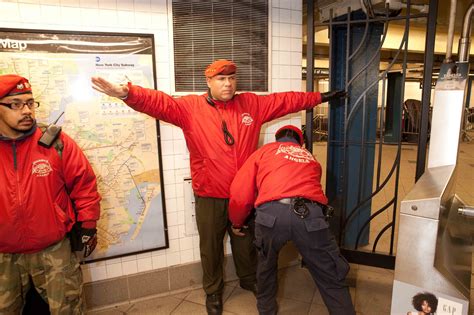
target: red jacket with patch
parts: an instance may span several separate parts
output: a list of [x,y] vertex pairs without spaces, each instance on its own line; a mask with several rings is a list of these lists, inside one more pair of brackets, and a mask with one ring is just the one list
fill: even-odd
[[[198,195],[203,197],[228,198],[230,185],[237,171],[257,147],[262,124],[282,116],[305,109],[309,109],[322,102],[320,92],[296,92],[274,93],[262,97],[252,93],[244,93],[235,95],[233,99],[226,102],[214,100],[215,105],[211,106],[206,100],[207,95],[192,95],[176,98],[172,97],[162,92],[131,85],[128,97],[125,101],[129,106],[138,111],[143,112],[157,119],[165,121],[182,128],[190,155],[190,159],[193,191]],[[234,144],[230,146],[225,143],[222,127],[222,120],[226,122],[227,128],[235,140]]]
[[230,190],[229,215],[230,220],[234,226],[241,227],[252,209],[266,202],[284,198],[301,197],[322,203],[328,204],[320,183],[321,177],[321,166],[315,159],[310,152],[293,142],[274,142],[265,145],[252,154],[237,173],[232,183]]
[[40,251],[64,238],[76,220],[76,211],[78,221],[95,221],[99,219],[100,197],[97,191],[95,175],[88,161],[76,143],[64,133],[59,134],[64,147],[61,158],[58,153],[53,147],[45,148],[36,144],[42,133],[39,128],[34,128],[29,134],[14,140],[0,136],[0,253],[32,253]]

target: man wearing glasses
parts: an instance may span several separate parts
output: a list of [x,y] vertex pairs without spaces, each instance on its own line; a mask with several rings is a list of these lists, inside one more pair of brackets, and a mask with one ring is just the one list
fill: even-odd
[[99,218],[100,197],[97,191],[96,177],[88,161],[76,143],[62,132],[57,140],[61,145],[61,152],[55,148],[38,144],[44,132],[36,125],[35,110],[40,105],[33,97],[32,89],[27,79],[17,75],[0,75],[0,181],[2,185],[0,191],[0,314],[19,314],[25,303],[25,295],[32,283],[43,299],[48,303],[52,314],[82,314],[82,276],[79,266],[79,261],[71,250],[70,240],[66,235],[74,225],[79,231],[86,256],[94,249],[96,242],[96,222]]

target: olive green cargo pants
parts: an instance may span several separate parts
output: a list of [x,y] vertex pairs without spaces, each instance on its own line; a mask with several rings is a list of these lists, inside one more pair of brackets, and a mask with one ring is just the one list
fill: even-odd
[[70,244],[68,238],[64,238],[63,240],[39,252],[30,254],[16,254],[0,253],[0,315],[20,315],[25,302],[25,297],[30,286],[29,275],[31,275],[35,288],[44,300],[49,304],[50,310],[52,315],[79,314],[83,314],[82,299],[82,275],[78,261],[74,253],[71,252]]
[[224,246],[223,242],[226,231],[229,233],[235,269],[241,285],[249,287],[256,283],[256,273],[257,259],[256,250],[253,243],[254,239],[254,224],[249,224],[249,229],[243,230],[246,236],[237,236],[232,233],[230,221],[228,219],[228,199],[204,197],[195,196],[196,204],[196,220],[200,238],[200,249],[201,261],[203,272],[203,288],[206,294],[221,294],[224,286],[223,276]]

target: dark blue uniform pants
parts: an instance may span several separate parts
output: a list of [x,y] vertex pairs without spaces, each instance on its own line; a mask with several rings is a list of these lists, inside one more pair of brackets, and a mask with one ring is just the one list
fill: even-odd
[[258,253],[257,280],[258,286],[257,305],[260,315],[277,314],[276,296],[278,288],[277,275],[277,266],[279,250],[289,241],[293,241],[303,258],[311,274],[330,313],[340,315],[355,314],[348,288],[344,281],[349,269],[349,265],[340,252],[323,214],[320,206],[314,203],[306,203],[310,211],[309,215],[304,220],[294,213],[290,204],[283,204],[277,201],[272,201],[259,206],[256,213],[255,242]]

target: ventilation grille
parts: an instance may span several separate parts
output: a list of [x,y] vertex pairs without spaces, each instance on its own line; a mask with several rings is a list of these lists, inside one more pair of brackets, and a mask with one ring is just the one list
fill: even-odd
[[176,0],[172,2],[174,42],[175,91],[183,92],[206,91],[207,87],[204,77],[204,71],[207,65],[217,59],[226,59],[233,60],[237,65],[238,90],[243,91],[268,92],[268,0],[221,0],[217,1],[205,0]]

